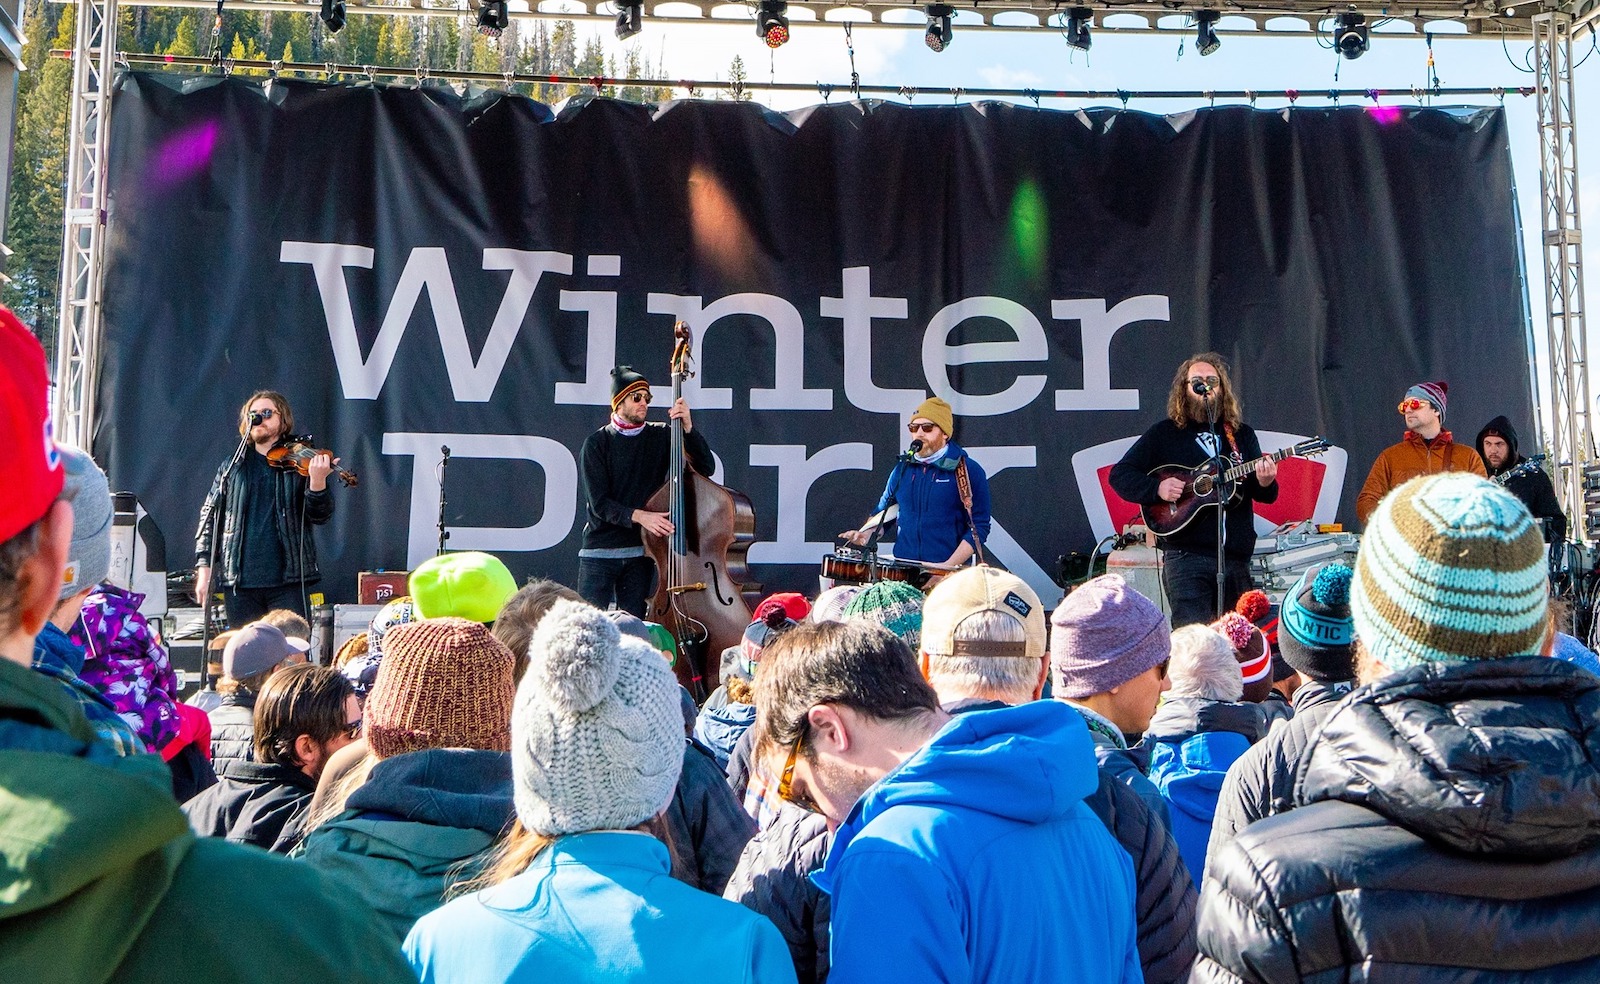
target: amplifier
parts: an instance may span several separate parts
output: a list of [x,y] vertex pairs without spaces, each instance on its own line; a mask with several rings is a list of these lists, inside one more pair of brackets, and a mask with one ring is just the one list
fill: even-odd
[[408,595],[408,571],[381,571],[362,571],[358,575],[358,601],[360,605],[383,605],[394,598]]
[[332,638],[331,645],[327,651],[332,654],[337,654],[344,644],[357,634],[367,631],[373,618],[384,605],[371,604],[369,605],[334,605],[332,616]]

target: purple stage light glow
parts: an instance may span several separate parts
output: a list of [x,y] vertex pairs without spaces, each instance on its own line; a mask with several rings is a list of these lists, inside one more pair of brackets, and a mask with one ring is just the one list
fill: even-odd
[[220,124],[214,120],[207,120],[191,126],[169,138],[153,156],[151,179],[157,187],[166,187],[186,179],[208,166],[218,142]]
[[1402,113],[1401,108],[1396,106],[1368,106],[1367,111],[1378,124],[1386,126],[1394,124],[1400,121]]

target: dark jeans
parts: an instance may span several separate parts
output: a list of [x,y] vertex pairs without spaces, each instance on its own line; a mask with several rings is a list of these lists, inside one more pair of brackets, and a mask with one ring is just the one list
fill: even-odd
[[236,629],[261,617],[271,610],[285,608],[296,612],[309,620],[308,607],[304,596],[300,592],[298,583],[271,588],[255,589],[235,589],[232,585],[224,587],[224,604],[230,627]]
[[[1187,625],[1214,621],[1221,614],[1216,611],[1216,560],[1214,555],[1177,550],[1162,551],[1162,583],[1171,611],[1171,624],[1174,629]],[[1252,587],[1248,559],[1228,555],[1225,562],[1225,610],[1231,610],[1241,595]]]
[[617,608],[643,618],[653,589],[656,574],[654,562],[649,556],[630,558],[579,558],[578,592],[589,603],[603,610],[607,608],[615,601]]

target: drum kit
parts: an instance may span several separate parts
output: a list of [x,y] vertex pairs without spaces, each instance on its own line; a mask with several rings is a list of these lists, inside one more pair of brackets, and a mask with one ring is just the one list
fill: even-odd
[[820,568],[823,589],[839,584],[869,584],[881,581],[901,581],[925,592],[930,591],[942,576],[960,569],[960,566],[920,562],[880,556],[874,548],[856,547],[841,541],[836,547],[833,553],[822,558]]

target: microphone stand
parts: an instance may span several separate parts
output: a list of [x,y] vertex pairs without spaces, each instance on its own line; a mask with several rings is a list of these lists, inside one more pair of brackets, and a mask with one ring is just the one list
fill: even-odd
[[877,580],[877,558],[876,547],[888,522],[887,515],[889,509],[897,505],[897,493],[905,465],[914,455],[916,450],[920,450],[920,442],[915,442],[919,445],[912,450],[899,455],[887,484],[888,493],[885,498],[883,509],[878,511],[879,521],[874,527],[863,547],[863,555],[869,566],[869,570],[873,581]]
[[438,467],[439,487],[438,518],[437,524],[438,534],[438,544],[436,556],[442,556],[446,551],[446,542],[450,535],[446,528],[446,508],[445,479],[451,452],[448,446],[441,446],[441,460]]
[[[200,523],[201,528],[210,527],[209,572],[214,579],[217,575],[221,536],[216,525],[216,506],[226,498],[231,476],[243,460],[251,445],[248,426],[218,481],[216,495],[209,496],[203,508]],[[217,583],[210,583],[201,599],[202,616],[201,652],[199,682],[200,690],[212,689],[213,683],[209,676],[208,663],[212,636],[211,629]]]
[[1226,569],[1225,546],[1226,542],[1225,509],[1231,495],[1223,486],[1222,478],[1226,471],[1227,460],[1223,453],[1222,437],[1217,428],[1218,408],[1212,392],[1208,391],[1202,398],[1206,407],[1208,423],[1213,439],[1214,454],[1213,461],[1216,471],[1217,512],[1216,555],[1216,618],[1223,616],[1226,593]]

